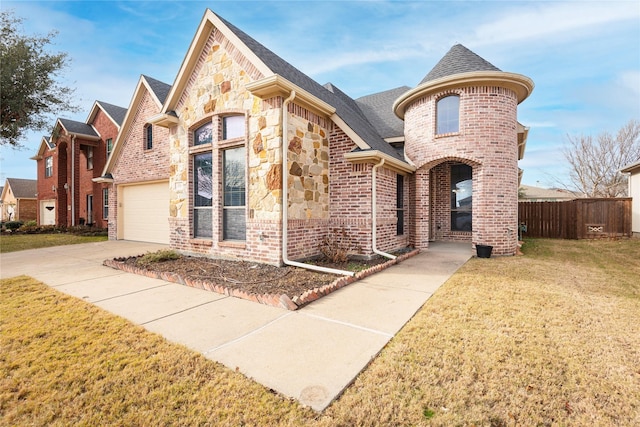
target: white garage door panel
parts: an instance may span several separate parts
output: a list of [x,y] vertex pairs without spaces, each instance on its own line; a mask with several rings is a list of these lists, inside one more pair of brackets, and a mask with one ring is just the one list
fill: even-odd
[[124,219],[123,224],[123,239],[128,240],[169,244],[169,225],[168,221],[169,211],[169,189],[168,182],[123,187],[122,210]]

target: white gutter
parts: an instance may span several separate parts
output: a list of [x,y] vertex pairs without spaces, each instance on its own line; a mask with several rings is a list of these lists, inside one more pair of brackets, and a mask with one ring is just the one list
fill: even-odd
[[376,186],[377,168],[378,168],[384,165],[386,159],[382,158],[380,162],[374,165],[372,169],[372,249],[374,253],[390,259],[396,259],[396,256],[383,252],[377,249],[377,184]]
[[72,144],[71,157],[72,166],[71,171],[71,208],[72,218],[71,225],[75,227],[75,142],[76,136],[74,133],[71,140]]
[[295,98],[296,94],[295,90],[292,90],[288,98],[283,101],[282,110],[281,122],[282,136],[281,142],[282,164],[282,226],[283,230],[282,245],[282,259],[284,264],[307,269],[327,273],[350,276],[355,276],[354,272],[347,271],[312,265],[293,261],[288,259],[288,169],[288,163],[287,146],[285,142],[287,138],[288,128],[288,104]]

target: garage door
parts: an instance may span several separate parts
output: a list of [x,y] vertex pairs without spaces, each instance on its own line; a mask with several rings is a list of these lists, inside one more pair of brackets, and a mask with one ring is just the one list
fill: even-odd
[[169,210],[169,185],[166,181],[158,183],[128,186],[122,188],[122,202],[121,206],[123,218],[122,224],[123,228],[122,238],[128,240],[169,244],[169,226],[168,222]]
[[55,200],[43,200],[40,204],[40,225],[54,225],[56,217],[55,204]]

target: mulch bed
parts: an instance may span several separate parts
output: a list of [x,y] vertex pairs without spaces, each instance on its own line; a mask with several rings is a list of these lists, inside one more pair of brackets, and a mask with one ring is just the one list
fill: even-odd
[[142,256],[119,258],[104,261],[104,265],[132,273],[245,299],[264,304],[294,310],[355,281],[380,271],[417,254],[420,250],[413,250],[402,253],[394,261],[379,257],[366,261],[353,261],[342,264],[334,264],[326,262],[317,262],[313,264],[344,270],[355,268],[361,270],[352,277],[323,273],[291,266],[278,267],[254,262],[225,260],[200,257],[181,256],[177,259],[144,264],[139,261]]

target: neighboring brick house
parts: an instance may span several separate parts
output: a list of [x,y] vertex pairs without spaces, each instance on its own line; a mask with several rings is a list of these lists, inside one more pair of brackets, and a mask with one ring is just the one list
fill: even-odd
[[169,243],[169,224],[167,219],[169,212],[169,134],[167,129],[151,124],[150,119],[160,113],[164,101],[172,86],[142,74],[139,80],[123,122],[121,131],[114,145],[114,153],[105,166],[102,176],[96,180],[109,188],[108,216],[109,220],[109,238],[114,239],[140,240],[160,243]]
[[[408,246],[426,249],[432,240],[455,241],[492,245],[496,255],[515,255],[517,244],[518,159],[522,158],[528,129],[517,122],[517,106],[533,91],[533,82],[525,76],[502,71],[459,44],[453,47],[416,88],[400,87],[354,100],[330,83],[323,87],[234,26],[207,9],[174,83],[158,113],[133,125],[139,133],[142,128],[166,129],[168,152],[164,160],[154,159],[158,182],[168,166],[168,240],[171,246],[185,253],[254,260],[276,264],[319,255],[318,243],[327,236],[348,237],[352,252],[363,257]],[[138,136],[124,143],[122,156],[103,171],[106,180],[139,173],[152,167],[139,152],[126,153],[126,146],[143,144]],[[119,232],[111,238],[127,238]],[[153,214],[162,220],[162,210]]]
[[3,187],[0,187],[0,202],[1,212],[0,219],[2,222],[13,221],[24,221],[36,220],[37,203],[36,198],[37,181],[29,179],[7,178]]
[[66,119],[57,119],[51,137],[43,137],[37,155],[31,158],[37,161],[38,193],[38,223],[42,225],[51,225],[72,226],[85,224],[103,228],[107,228],[107,219],[104,215],[104,210],[106,192],[104,184],[92,181],[100,176],[118,134],[127,109],[96,100],[85,123]]

